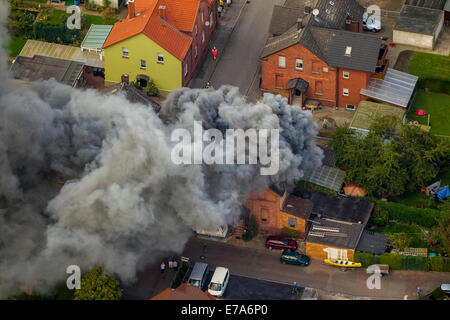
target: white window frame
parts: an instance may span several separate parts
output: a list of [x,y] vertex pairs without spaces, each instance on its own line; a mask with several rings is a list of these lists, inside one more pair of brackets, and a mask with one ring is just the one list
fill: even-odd
[[343,96],[349,96],[349,89],[347,88],[343,88]]
[[[140,68],[143,69],[147,69],[146,60],[142,59],[140,59]],[[141,63],[144,62],[144,65]]]
[[278,67],[281,68],[286,68],[286,57],[284,56],[278,56]]
[[[347,110],[356,111],[356,106],[354,105],[346,104],[346,108]],[[349,106],[353,106],[353,108],[347,107]]]
[[204,14],[202,10],[201,15],[201,19],[203,25],[204,23]]
[[343,71],[343,78],[345,79],[349,79],[350,73],[349,71]]
[[[158,53],[157,56],[157,63],[162,64],[164,64],[164,55],[160,53]],[[162,61],[160,61],[160,58],[162,58]]]
[[345,56],[351,56],[352,48],[351,46],[347,46],[345,50]]
[[198,49],[196,44],[194,47],[195,58],[196,57],[198,56]]
[[129,58],[129,53],[128,48],[124,47],[122,47],[122,57],[127,58]]
[[205,34],[203,29],[202,34],[202,44],[206,43],[205,42]]
[[198,26],[199,25],[195,24],[195,35],[199,34],[198,33]]
[[188,72],[188,65],[186,61],[184,68],[184,76],[186,76]]
[[213,21],[213,15],[211,10],[210,15],[210,27],[212,27]]
[[[296,59],[295,69],[301,71],[303,70],[303,60],[301,59]],[[302,65],[300,66],[302,67],[298,67],[298,64]]]
[[329,71],[328,67],[323,67],[322,70],[324,72],[328,72]]
[[[289,217],[288,220],[288,226],[291,228],[296,228],[298,225],[297,220],[298,219],[294,218]],[[291,225],[291,221],[293,222]]]

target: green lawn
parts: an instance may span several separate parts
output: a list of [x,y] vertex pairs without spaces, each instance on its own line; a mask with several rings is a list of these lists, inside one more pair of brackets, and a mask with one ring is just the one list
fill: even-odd
[[[425,193],[419,190],[415,192],[409,192],[404,194],[400,197],[395,197],[389,200],[393,201],[407,205],[413,207],[419,207],[436,209],[437,207],[437,202],[432,197],[428,197]],[[436,180],[438,179],[437,177]]]
[[28,1],[40,3],[47,3],[48,0],[28,0]]
[[386,226],[382,227],[378,227],[372,231],[379,233],[390,234],[401,233],[405,233],[409,235],[412,239],[410,247],[425,248],[427,247],[426,243],[421,239],[422,233],[421,229],[417,226],[413,225],[408,225],[392,222]]
[[[429,113],[430,115],[431,134],[450,136],[450,96],[442,93],[430,92],[426,92],[423,90],[418,90],[414,103],[408,115],[408,119],[417,120],[421,124],[427,125]],[[426,117],[419,117],[414,114],[417,109],[424,109],[427,113]]]
[[27,40],[27,39],[20,37],[11,36],[8,48],[8,52],[10,57],[16,57],[20,52],[24,46]]
[[408,69],[409,73],[417,76],[420,78],[425,78],[446,80],[450,80],[450,57],[446,56],[415,51],[413,58],[410,63]]
[[61,23],[61,17],[67,15],[68,15],[65,11],[61,10],[53,10],[53,13],[51,17],[48,21],[50,23],[58,24]]

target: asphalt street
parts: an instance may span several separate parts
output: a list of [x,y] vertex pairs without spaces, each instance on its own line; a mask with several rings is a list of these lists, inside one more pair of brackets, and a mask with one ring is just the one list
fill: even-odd
[[269,27],[274,5],[284,3],[284,0],[249,0],[240,17],[234,29],[210,80],[211,85],[217,88],[221,85],[228,84],[239,87],[242,94],[246,94],[256,73],[259,62],[259,57],[267,40]]
[[[348,270],[344,272],[337,268],[325,264],[321,261],[313,260],[310,266],[304,267],[292,265],[282,265],[279,259],[281,252],[277,250],[270,251],[264,248],[256,249],[234,246],[223,243],[194,238],[186,245],[183,255],[194,261],[203,261],[208,263],[212,269],[218,266],[229,267],[231,275],[284,284],[290,286],[295,280],[300,287],[315,288],[331,294],[344,294],[355,298],[392,299],[404,299],[405,295],[410,299],[415,299],[417,287],[421,287],[424,292],[430,292],[441,284],[450,282],[450,274],[438,272],[404,271],[391,271],[389,275],[381,278],[380,289],[370,289],[366,286],[369,275],[364,268]],[[203,249],[203,243],[207,243],[206,253]]]
[[[229,282],[222,299],[229,300],[298,300],[301,298],[304,288],[298,288],[298,293],[296,294],[292,293],[292,285],[288,285],[283,283],[278,283],[269,281],[259,280],[243,276],[235,275],[231,273]],[[214,272],[213,268],[209,273],[207,280],[202,290],[206,291]]]

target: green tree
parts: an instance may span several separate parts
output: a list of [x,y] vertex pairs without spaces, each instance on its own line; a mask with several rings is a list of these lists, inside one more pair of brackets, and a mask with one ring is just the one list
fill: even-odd
[[391,244],[394,248],[395,249],[402,251],[409,247],[409,245],[410,245],[412,238],[405,233],[397,233],[389,236],[389,240]]
[[244,241],[249,241],[258,234],[258,224],[255,217],[253,216],[251,216],[249,221],[248,224],[246,233],[242,236],[242,237]]
[[119,286],[119,281],[112,276],[105,274],[104,268],[101,266],[97,266],[84,275],[81,281],[81,288],[75,291],[74,300],[117,300],[121,298],[123,291]]
[[151,78],[148,82],[146,87],[145,90],[149,96],[159,96],[159,90],[154,82],[153,78],[152,80]]
[[432,180],[436,173],[434,163],[445,165],[450,152],[448,147],[437,143],[436,139],[429,133],[419,129],[418,127],[400,123],[396,118],[390,116],[386,116],[375,119],[368,134],[362,135],[342,126],[336,128],[331,145],[336,152],[338,166],[346,170],[346,182],[352,181],[366,189],[369,195],[378,197],[400,195],[407,191],[416,190]]

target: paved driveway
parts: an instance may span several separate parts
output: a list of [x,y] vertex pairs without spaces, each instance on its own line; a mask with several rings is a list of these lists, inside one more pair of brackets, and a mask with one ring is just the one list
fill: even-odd
[[[223,298],[229,300],[299,300],[305,288],[298,288],[298,295],[292,294],[292,286],[287,284],[255,279],[243,276],[232,274],[233,270],[230,270],[231,273],[229,282]],[[206,291],[210,282],[214,271],[213,267],[209,274],[202,290]]]

